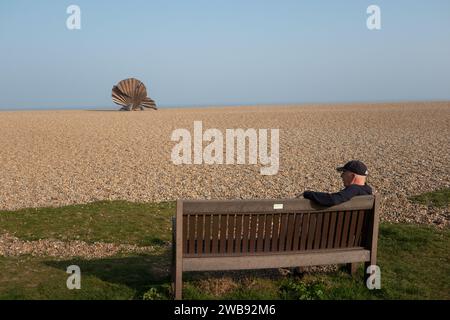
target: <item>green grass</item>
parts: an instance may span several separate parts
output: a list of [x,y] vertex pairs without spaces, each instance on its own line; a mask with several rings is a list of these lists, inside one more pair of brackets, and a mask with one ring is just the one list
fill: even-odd
[[[22,239],[30,240],[44,238],[67,240],[79,239],[89,242],[98,241],[144,245],[156,245],[153,253],[144,255],[124,254],[108,258],[91,260],[25,256],[15,257],[0,257],[0,299],[170,299],[170,274],[171,252],[169,246],[157,246],[170,240],[170,218],[175,212],[175,203],[143,204],[115,201],[57,208],[28,209],[11,212],[0,212],[0,230],[9,232]],[[302,276],[292,275],[283,276],[275,271],[257,270],[218,273],[193,272],[184,274],[184,299],[450,299],[450,228],[441,230],[426,226],[382,223],[380,227],[378,261],[381,271],[381,290],[369,290],[364,286],[362,265],[354,278],[342,270],[329,273],[309,273]],[[66,268],[73,264],[80,266],[82,275],[81,290],[67,290],[66,285]]]
[[[168,272],[169,253],[162,250],[148,255],[122,256],[102,259],[88,260],[79,259],[63,260],[48,258],[40,258],[28,256],[14,257],[0,257],[0,299],[111,299],[118,300],[141,299],[144,293],[150,289],[152,285],[162,285],[169,282]],[[66,282],[69,275],[65,271],[69,265],[78,265],[81,270],[81,290],[67,290]]]
[[103,201],[82,205],[76,205],[57,208],[47,208],[25,209],[17,211],[0,211],[0,232],[7,232],[22,239],[33,240],[48,238],[66,241],[71,240],[83,240],[90,243],[97,241],[143,245],[160,245],[171,240],[171,224],[170,219],[175,209],[175,202],[147,203],[134,203],[123,201]]
[[420,195],[413,196],[409,198],[411,201],[419,203],[424,205],[438,207],[447,207],[450,203],[450,188],[445,188],[440,190],[439,190],[422,194]]

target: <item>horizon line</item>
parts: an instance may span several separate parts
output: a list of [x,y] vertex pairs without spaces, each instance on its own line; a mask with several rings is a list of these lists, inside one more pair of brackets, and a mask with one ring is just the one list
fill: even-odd
[[[215,104],[197,104],[157,105],[158,109],[185,109],[208,108],[239,107],[258,107],[256,106],[265,107],[285,106],[327,105],[344,105],[365,104],[410,103],[427,103],[425,102],[441,103],[450,102],[450,99],[420,99],[416,100],[398,99],[393,99],[389,100],[373,100],[369,101],[361,100],[356,101],[312,102],[285,102],[263,103],[239,103],[221,104],[223,103]],[[54,107],[39,106],[8,108],[0,107],[0,111],[42,111],[49,110],[47,111],[82,110],[115,110],[115,109],[119,110],[120,106],[111,105],[109,106],[76,106]]]

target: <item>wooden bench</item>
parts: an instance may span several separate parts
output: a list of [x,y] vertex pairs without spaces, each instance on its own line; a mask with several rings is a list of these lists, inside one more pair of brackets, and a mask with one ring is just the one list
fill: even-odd
[[350,201],[331,207],[322,207],[306,199],[262,200],[177,200],[176,216],[173,220],[173,275],[175,299],[182,299],[182,271],[234,270],[307,266],[333,264],[347,264],[352,274],[356,270],[358,263],[365,262],[365,267],[376,264],[379,215],[379,196],[356,196]]

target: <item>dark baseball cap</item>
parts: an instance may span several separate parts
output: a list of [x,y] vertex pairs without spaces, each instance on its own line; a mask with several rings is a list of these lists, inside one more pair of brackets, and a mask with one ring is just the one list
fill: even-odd
[[356,160],[354,160],[347,162],[343,167],[339,167],[335,170],[340,171],[349,171],[359,175],[367,176],[368,174],[368,170],[365,164],[360,161]]

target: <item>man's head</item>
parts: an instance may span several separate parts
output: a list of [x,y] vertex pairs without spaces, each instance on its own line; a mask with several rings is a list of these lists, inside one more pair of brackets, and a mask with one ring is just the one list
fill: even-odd
[[364,185],[366,181],[366,177],[368,173],[367,167],[361,161],[355,160],[347,162],[343,167],[339,167],[335,170],[342,172],[341,177],[343,181],[344,186],[346,187],[353,184],[360,185]]

